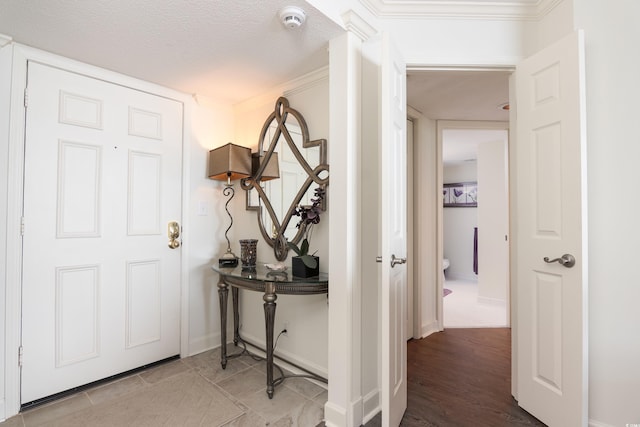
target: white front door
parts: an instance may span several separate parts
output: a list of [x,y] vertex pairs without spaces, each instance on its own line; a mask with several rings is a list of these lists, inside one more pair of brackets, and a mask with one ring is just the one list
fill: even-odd
[[[517,211],[515,217],[517,228],[516,260],[517,264],[517,397],[519,405],[550,426],[587,426],[587,369],[587,295],[586,196],[585,131],[583,43],[582,33],[574,33],[523,62],[516,68],[517,158]],[[573,256],[576,263],[571,267],[549,260],[560,258],[565,254]]]
[[25,403],[175,355],[180,353],[180,249],[168,248],[167,222],[181,220],[182,104],[176,101],[33,62],[28,62],[28,103],[26,117],[24,197],[23,313],[22,346],[23,350],[21,402]]
[[[380,143],[381,167],[380,185],[381,189],[381,250],[382,254],[381,283],[382,290],[381,294],[382,396],[382,426],[399,426],[407,405],[406,313],[407,309],[407,267],[402,261],[406,262],[407,250],[407,229],[406,122],[406,65],[386,34],[382,39],[381,90],[381,139]],[[400,259],[400,263],[391,260]]]

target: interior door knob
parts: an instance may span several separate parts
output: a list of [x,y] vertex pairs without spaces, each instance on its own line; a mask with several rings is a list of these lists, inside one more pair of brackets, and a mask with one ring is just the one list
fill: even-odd
[[570,254],[565,254],[560,257],[561,258],[550,259],[549,257],[545,257],[543,258],[544,262],[548,263],[552,263],[557,262],[565,267],[570,268],[574,266],[576,261],[574,256]]
[[392,253],[391,260],[391,266],[392,268],[396,266],[394,265],[401,264],[405,264],[407,261],[407,259],[402,257],[397,257],[393,254]]

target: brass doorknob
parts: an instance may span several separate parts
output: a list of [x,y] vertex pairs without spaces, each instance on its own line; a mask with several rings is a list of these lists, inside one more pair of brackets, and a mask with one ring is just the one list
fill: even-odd
[[168,234],[169,242],[168,244],[169,248],[174,249],[178,248],[181,244],[180,240],[178,240],[180,236],[180,224],[176,221],[170,221],[168,224]]

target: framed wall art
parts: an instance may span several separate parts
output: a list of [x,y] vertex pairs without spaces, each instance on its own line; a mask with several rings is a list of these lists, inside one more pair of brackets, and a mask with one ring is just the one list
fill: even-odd
[[443,185],[443,195],[444,207],[477,207],[477,198],[478,194],[477,187],[477,182],[465,182],[461,183],[449,183]]

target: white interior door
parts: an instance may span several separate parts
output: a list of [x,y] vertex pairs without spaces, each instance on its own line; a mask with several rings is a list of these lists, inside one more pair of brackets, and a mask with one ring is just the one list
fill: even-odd
[[[582,33],[576,32],[524,61],[516,68],[517,154],[517,276],[517,396],[519,405],[550,426],[587,426],[587,354],[587,301],[586,194],[584,78]],[[544,258],[555,259],[570,253],[575,259],[575,265],[570,268],[557,262],[547,263]]]
[[406,263],[407,245],[407,232],[406,121],[406,66],[398,51],[393,47],[386,33],[382,40],[381,92],[381,142],[380,153],[381,175],[380,179],[381,193],[381,250],[382,254],[381,283],[382,291],[381,295],[382,395],[382,426],[398,426],[406,409],[407,401],[406,341],[407,267],[405,263],[396,264],[391,260],[398,257]]
[[178,354],[180,350],[180,249],[168,248],[167,222],[181,220],[182,103],[33,62],[28,63],[28,101],[26,122],[24,199],[23,312],[22,346],[23,350],[21,402],[25,403]]

